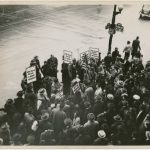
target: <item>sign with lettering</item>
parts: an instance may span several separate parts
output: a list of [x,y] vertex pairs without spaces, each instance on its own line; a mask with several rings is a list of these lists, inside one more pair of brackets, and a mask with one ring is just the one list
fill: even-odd
[[74,93],[74,95],[77,91],[81,91],[81,89],[79,83],[76,83],[72,88],[72,89]]
[[98,48],[94,48],[90,47],[89,50],[90,48],[90,57],[95,59],[99,59],[99,49]]
[[72,63],[72,52],[70,51],[64,50],[63,53],[63,57],[64,63]]
[[30,67],[26,69],[27,83],[30,83],[36,81],[36,68],[37,67],[34,66]]

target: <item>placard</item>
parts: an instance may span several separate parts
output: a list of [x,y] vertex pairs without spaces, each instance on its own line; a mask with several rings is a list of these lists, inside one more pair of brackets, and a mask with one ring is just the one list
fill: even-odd
[[99,59],[99,50],[100,49],[91,47],[89,48],[90,50],[90,57],[95,59]]
[[81,89],[79,83],[76,83],[72,88],[74,95],[77,91],[81,91]]
[[64,63],[72,63],[72,52],[70,51],[64,50],[63,53],[63,57]]
[[26,69],[27,82],[28,84],[32,82],[35,82],[36,80],[36,68],[37,67],[33,66]]

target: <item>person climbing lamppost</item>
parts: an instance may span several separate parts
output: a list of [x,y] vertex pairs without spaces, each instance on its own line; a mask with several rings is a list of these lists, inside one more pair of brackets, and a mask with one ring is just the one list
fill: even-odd
[[117,5],[114,5],[113,16],[112,14],[112,19],[111,23],[108,23],[105,27],[105,29],[108,29],[108,33],[110,34],[109,41],[108,53],[111,53],[111,48],[113,35],[117,32],[115,31],[119,31],[123,32],[124,28],[121,23],[119,23],[115,24],[116,16],[116,15],[121,14],[121,13],[123,9],[122,7],[118,7],[118,12],[117,9]]

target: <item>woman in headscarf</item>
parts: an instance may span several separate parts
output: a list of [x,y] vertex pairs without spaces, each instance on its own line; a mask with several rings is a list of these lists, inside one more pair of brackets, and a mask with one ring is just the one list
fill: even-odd
[[47,95],[46,89],[42,88],[38,90],[37,99],[37,111],[40,113],[42,109],[48,109],[48,108],[50,105],[50,101]]

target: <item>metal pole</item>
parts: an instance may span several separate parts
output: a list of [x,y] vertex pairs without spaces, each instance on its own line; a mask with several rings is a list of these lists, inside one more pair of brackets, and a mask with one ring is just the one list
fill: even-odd
[[[114,7],[112,19],[111,25],[114,26],[115,24],[116,10],[117,5],[114,5]],[[111,48],[113,35],[112,33],[109,38],[109,44],[108,53],[111,53]]]

